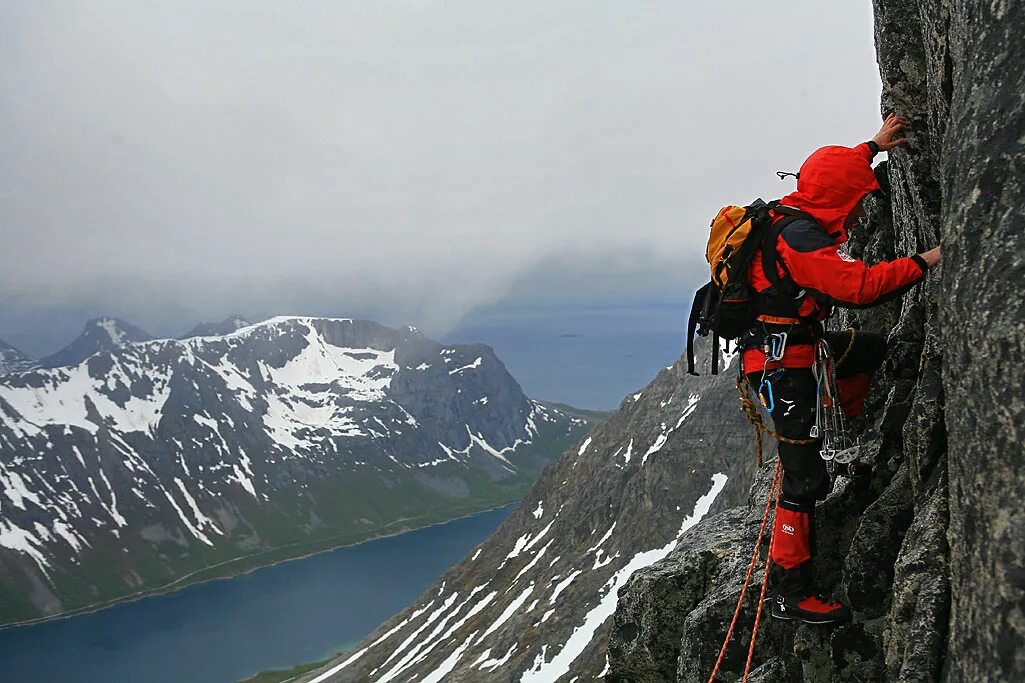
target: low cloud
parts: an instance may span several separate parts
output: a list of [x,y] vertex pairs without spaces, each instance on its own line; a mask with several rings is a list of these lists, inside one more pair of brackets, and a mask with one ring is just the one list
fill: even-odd
[[0,321],[40,320],[61,310],[116,312],[156,328],[186,328],[200,318],[283,312],[362,313],[386,320],[406,319],[442,332],[477,307],[495,302],[650,295],[696,281],[709,218],[721,204],[786,191],[772,174],[777,168],[795,169],[811,149],[827,143],[853,144],[875,132],[879,89],[868,6],[726,2],[703,8],[672,1],[608,6],[585,2],[250,3],[36,3],[25,0],[0,7],[0,86],[5,124],[0,133],[0,291]]

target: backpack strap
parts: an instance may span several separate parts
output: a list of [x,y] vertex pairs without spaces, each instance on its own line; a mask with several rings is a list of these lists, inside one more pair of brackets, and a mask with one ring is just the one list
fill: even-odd
[[730,280],[740,277],[746,278],[747,269],[757,249],[761,247],[771,226],[770,211],[778,208],[779,200],[774,200],[767,203],[759,199],[748,206],[743,221],[752,220],[752,228],[749,236],[735,253],[731,255],[729,262],[731,269],[728,275]]
[[[798,297],[797,287],[785,262],[780,259],[777,248],[778,240],[783,230],[794,221],[803,219],[817,224],[811,216],[795,208],[782,205],[773,208],[778,213],[784,215],[770,226],[762,246],[762,264],[764,273],[771,286],[769,291],[762,293],[774,298],[782,296],[792,301]],[[778,267],[784,271],[784,276],[780,277]]]
[[711,353],[711,375],[718,375],[718,371],[720,350],[720,339],[719,335],[713,332],[712,348]]
[[695,334],[697,333],[697,327],[699,322],[704,315],[708,306],[707,301],[707,297],[712,295],[711,289],[715,286],[711,281],[698,290],[695,295],[688,321],[687,338],[687,358],[688,366],[687,370],[688,374],[697,376],[698,374],[695,369],[693,346]]

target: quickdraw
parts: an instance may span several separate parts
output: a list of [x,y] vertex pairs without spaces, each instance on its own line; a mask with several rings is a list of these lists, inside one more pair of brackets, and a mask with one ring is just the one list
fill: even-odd
[[[819,339],[816,343],[816,358],[812,371],[817,383],[816,400],[816,420],[809,433],[813,439],[822,438],[820,454],[823,460],[836,464],[847,464],[857,459],[860,453],[860,446],[851,442],[848,436],[846,421],[836,383],[836,368],[831,347],[825,339]],[[853,345],[853,335],[852,340],[841,360],[845,360]]]

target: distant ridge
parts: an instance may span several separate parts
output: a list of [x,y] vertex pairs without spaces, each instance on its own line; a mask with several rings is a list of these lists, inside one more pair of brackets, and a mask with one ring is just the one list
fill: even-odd
[[237,330],[251,325],[251,323],[239,315],[235,314],[230,316],[221,322],[205,322],[199,324],[186,334],[181,336],[180,339],[187,339],[197,337],[215,336],[228,334]]
[[28,370],[36,366],[36,361],[23,352],[0,339],[0,375],[6,374],[12,372],[16,372]]
[[108,319],[92,322],[74,351],[80,358],[93,348],[104,347],[76,364],[0,376],[0,624],[65,613],[175,584],[226,575],[281,560],[502,505],[522,496],[541,470],[585,431],[589,421],[529,399],[489,346],[479,344],[442,345],[410,327],[391,329],[370,321],[281,316],[222,334],[132,342],[147,336]]
[[112,351],[129,343],[150,341],[153,337],[143,330],[116,318],[108,317],[100,317],[88,321],[81,335],[64,348],[56,353],[40,359],[38,366],[48,368],[72,366],[101,351]]

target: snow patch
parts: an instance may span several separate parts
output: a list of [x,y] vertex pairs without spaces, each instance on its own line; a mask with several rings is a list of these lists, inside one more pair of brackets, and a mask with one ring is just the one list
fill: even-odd
[[688,401],[678,421],[674,427],[674,430],[679,428],[683,423],[694,411],[700,399],[700,395],[696,394],[692,394],[688,399]]
[[668,433],[662,433],[657,438],[655,442],[642,457],[641,465],[644,465],[649,456],[659,451],[667,441],[668,437]]
[[[505,654],[500,658],[485,659],[478,668],[486,671],[490,670],[492,671],[496,670],[507,662],[511,657],[514,651],[518,648],[518,644],[513,644]],[[485,652],[490,654],[490,649]]]
[[534,583],[532,583],[522,591],[506,608],[502,613],[488,628],[477,640],[482,641],[489,635],[499,628],[523,605],[533,592],[534,588]]
[[718,473],[712,476],[712,488],[696,502],[694,512],[684,520],[678,533],[665,546],[637,554],[610,578],[603,587],[599,603],[589,611],[581,625],[575,629],[557,655],[549,661],[545,661],[546,651],[545,647],[535,660],[534,665],[521,676],[520,683],[548,683],[556,680],[567,673],[573,661],[580,656],[593,639],[597,630],[613,614],[618,603],[618,592],[636,571],[666,557],[675,547],[682,535],[699,521],[707,513],[716,497],[722,490],[727,480],[726,474]]
[[381,636],[368,646],[360,650],[330,669],[310,681],[309,683],[322,683],[339,671],[357,660],[364,655],[367,651],[388,639],[402,628],[408,623],[422,614],[430,608],[434,603],[433,599],[423,607],[415,611],[407,618]]
[[420,683],[439,683],[454,669],[456,664],[476,634],[476,630],[447,658],[433,671],[421,680]]
[[585,554],[593,552],[600,548],[608,539],[611,535],[616,527],[618,522],[614,522],[608,530],[598,542],[596,545],[588,549]]
[[575,570],[565,579],[557,584],[550,597],[549,598],[549,604],[554,604],[559,596],[582,572],[581,570]]
[[43,543],[30,532],[4,519],[0,519],[0,546],[26,554],[33,560],[44,574],[49,578],[49,561],[37,546],[42,547]]
[[592,438],[588,437],[583,443],[580,447],[578,451],[578,456],[582,456],[592,442]]
[[473,363],[450,370],[448,374],[452,375],[468,370],[475,369],[480,367],[482,363],[482,358],[478,357]]

